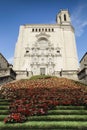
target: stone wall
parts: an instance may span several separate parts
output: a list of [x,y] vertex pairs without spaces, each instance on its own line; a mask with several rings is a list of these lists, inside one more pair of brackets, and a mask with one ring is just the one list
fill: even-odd
[[0,69],[0,85],[4,84],[11,81],[16,79],[16,73],[11,69],[13,68],[3,68],[5,69]]
[[7,61],[4,56],[0,53],[0,69],[3,68],[8,68],[9,65]]
[[82,69],[78,74],[78,77],[79,79],[82,83],[87,84],[87,68]]

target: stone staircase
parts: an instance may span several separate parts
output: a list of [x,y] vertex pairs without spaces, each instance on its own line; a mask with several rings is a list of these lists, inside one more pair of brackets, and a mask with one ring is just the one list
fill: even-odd
[[53,110],[49,110],[47,115],[41,116],[34,116],[28,117],[28,120],[26,122],[22,123],[12,123],[4,124],[3,119],[4,121],[4,119],[9,113],[9,108],[8,110],[10,102],[8,100],[4,99],[0,99],[0,130],[36,130],[34,129],[41,130],[50,130],[48,129],[53,130],[87,130],[87,111],[85,107],[83,106],[58,106],[54,109]]

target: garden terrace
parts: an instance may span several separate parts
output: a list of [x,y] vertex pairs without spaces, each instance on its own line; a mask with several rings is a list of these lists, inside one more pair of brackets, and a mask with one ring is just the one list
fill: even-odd
[[[48,77],[44,78],[43,76],[43,78],[30,80],[22,80],[12,83],[7,84],[3,86],[0,92],[1,92],[1,98],[4,98],[0,100],[1,105],[0,109],[1,115],[0,120],[2,120],[3,119],[6,124],[2,123],[1,121],[2,130],[7,128],[12,129],[25,129],[26,127],[26,130],[29,128],[36,129],[34,128],[41,129],[57,128],[62,129],[77,129],[82,128],[87,129],[87,112],[86,108],[87,104],[87,90],[86,86],[78,82],[64,78]],[[12,124],[8,124],[8,122],[12,123],[12,122],[16,123],[14,125]],[[5,118],[5,116],[3,115],[7,115],[9,114],[10,115]],[[5,100],[10,100],[10,104],[7,103],[9,102]],[[17,124],[22,122],[26,122],[22,124]]]

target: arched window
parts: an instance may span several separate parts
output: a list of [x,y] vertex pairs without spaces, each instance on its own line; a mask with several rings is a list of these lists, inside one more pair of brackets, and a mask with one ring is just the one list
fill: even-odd
[[49,27],[49,31],[50,33],[50,29]]
[[26,54],[30,53],[29,52],[29,50],[26,50]]
[[60,50],[57,50],[57,53],[60,53]]
[[66,21],[66,14],[64,14],[64,21]]
[[42,29],[39,29],[39,33],[41,30]]
[[54,31],[53,27],[52,29],[52,33]]
[[36,31],[37,33],[37,29],[36,27]]
[[47,33],[47,28],[45,30]]
[[34,28],[33,27],[32,32],[34,32]]

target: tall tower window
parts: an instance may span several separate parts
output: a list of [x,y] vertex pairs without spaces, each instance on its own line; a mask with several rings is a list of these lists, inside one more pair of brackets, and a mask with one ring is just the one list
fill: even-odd
[[66,21],[66,15],[64,13],[64,21]]
[[59,16],[60,22],[61,24],[61,16]]

